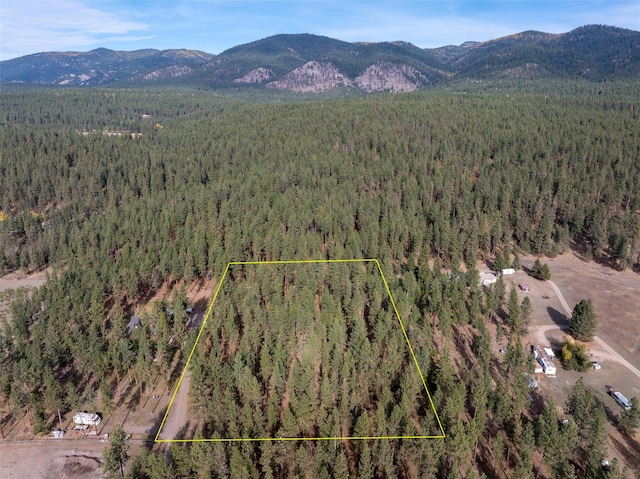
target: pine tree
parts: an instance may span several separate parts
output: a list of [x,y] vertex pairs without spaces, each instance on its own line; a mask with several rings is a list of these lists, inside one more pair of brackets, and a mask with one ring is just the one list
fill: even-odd
[[525,297],[522,301],[520,307],[520,313],[523,327],[526,329],[529,324],[531,318],[532,308],[531,301],[530,303],[529,297]]
[[574,307],[571,318],[570,332],[578,340],[587,342],[592,340],[595,335],[597,327],[597,322],[593,306],[590,300],[582,300]]
[[516,287],[515,286],[511,288],[509,295],[508,308],[508,322],[512,332],[517,335],[522,335],[523,331],[523,328],[521,316],[521,310],[518,296]]
[[375,471],[374,466],[372,460],[371,450],[369,446],[368,442],[365,441],[362,448],[362,452],[360,456],[359,464],[358,469],[358,477],[362,479],[373,479],[375,475]]
[[531,270],[531,275],[535,278],[539,280],[545,281],[550,280],[551,274],[548,266],[545,262],[544,266],[537,257]]
[[521,269],[521,263],[519,255],[516,253],[515,253],[513,261],[511,267],[517,271]]
[[618,421],[619,426],[624,430],[627,434],[634,435],[636,431],[640,426],[640,409],[638,399],[634,397],[630,399],[631,407],[622,411],[619,416]]
[[126,434],[120,425],[119,425],[114,428],[109,437],[109,447],[104,450],[103,457],[103,467],[110,477],[116,476],[119,472],[121,477],[124,477],[124,466],[129,458],[128,449],[128,444]]

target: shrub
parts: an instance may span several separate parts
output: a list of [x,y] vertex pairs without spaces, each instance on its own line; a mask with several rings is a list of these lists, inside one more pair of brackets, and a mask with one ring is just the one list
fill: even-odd
[[562,349],[561,362],[566,369],[575,370],[583,372],[588,370],[591,366],[591,362],[588,356],[585,345],[576,342],[569,338],[566,338],[562,345]]

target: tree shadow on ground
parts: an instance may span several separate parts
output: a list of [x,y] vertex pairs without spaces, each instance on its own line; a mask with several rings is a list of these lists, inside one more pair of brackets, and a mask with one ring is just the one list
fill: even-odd
[[618,423],[618,416],[607,406],[603,404],[603,407],[607,417],[610,423],[617,427]]
[[640,462],[640,442],[622,432],[620,439],[615,435],[610,436],[612,442],[616,451],[633,463],[635,460],[635,463],[630,465],[633,467],[638,467]]
[[146,431],[147,437],[144,443],[144,447],[149,451],[155,448],[158,451],[167,453],[168,451],[169,444],[165,443],[156,443],[155,440],[157,434],[161,426],[167,410],[168,406],[163,408],[155,417],[154,421],[150,428]]
[[547,309],[549,316],[552,320],[560,329],[564,331],[564,330],[568,331],[570,325],[570,321],[566,314],[563,313],[552,307],[548,306]]
[[176,440],[184,440],[185,438],[190,439],[189,434],[188,434],[191,427],[191,425],[190,421],[187,421],[178,431],[173,439]]
[[140,404],[141,398],[141,391],[139,387],[136,387],[129,400],[126,405],[128,409],[127,413],[122,423],[126,423],[127,420],[129,415],[136,406]]
[[557,356],[560,356],[563,344],[563,341],[555,338],[547,338],[549,343],[549,347],[554,351]]
[[486,259],[484,262],[487,267],[491,270],[493,271],[494,265],[494,261],[490,260],[491,259]]
[[133,381],[129,380],[128,381],[128,382],[124,389],[122,390],[116,403],[116,408],[121,406],[129,395],[133,387],[138,387],[134,385]]

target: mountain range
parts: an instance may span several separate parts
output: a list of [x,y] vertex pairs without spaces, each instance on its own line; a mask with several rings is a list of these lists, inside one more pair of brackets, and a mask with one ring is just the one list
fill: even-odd
[[528,31],[484,42],[467,42],[457,46],[424,49],[407,42],[351,43],[312,34],[282,34],[234,47],[216,55],[194,50],[177,49],[160,51],[148,49],[126,52],[100,48],[87,52],[50,52],[34,54],[0,62],[0,83],[83,86],[144,87],[158,85],[192,86],[219,89],[259,88],[306,92],[318,92],[339,89],[353,89],[368,92],[407,92],[460,78],[484,80],[504,78],[579,78],[597,81],[616,79],[640,79],[640,32],[602,25],[588,25],[563,34]]

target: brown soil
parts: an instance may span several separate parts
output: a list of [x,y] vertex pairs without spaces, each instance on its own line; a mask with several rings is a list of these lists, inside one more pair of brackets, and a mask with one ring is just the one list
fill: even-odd
[[[0,448],[0,463],[2,467],[1,476],[6,479],[99,479],[103,477],[101,468],[103,449],[108,446],[108,442],[97,439],[79,441],[70,440],[64,439],[48,439],[11,443],[3,442]],[[131,456],[138,454],[141,448],[141,443],[130,443],[129,452]]]
[[18,289],[22,287],[37,287],[43,284],[46,280],[46,270],[29,275],[25,275],[19,272],[14,272],[1,277],[0,278],[0,292],[9,289]]

